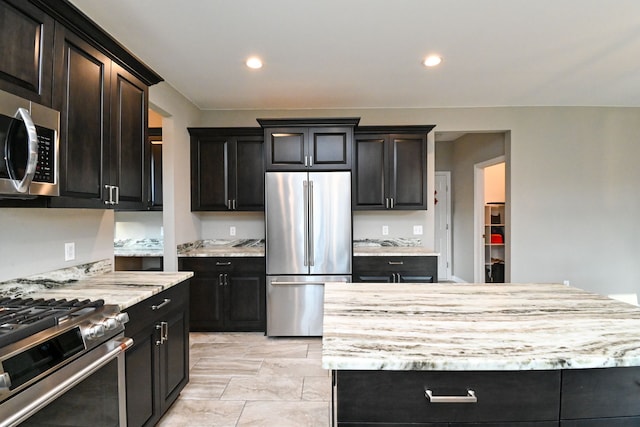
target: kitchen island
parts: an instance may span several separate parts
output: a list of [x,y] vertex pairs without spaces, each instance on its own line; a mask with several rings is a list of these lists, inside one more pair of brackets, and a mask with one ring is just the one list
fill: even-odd
[[575,288],[557,284],[495,285],[471,284],[326,284],[323,344],[323,368],[333,370],[334,425],[381,425],[416,424],[434,426],[601,426],[640,426],[640,308]]

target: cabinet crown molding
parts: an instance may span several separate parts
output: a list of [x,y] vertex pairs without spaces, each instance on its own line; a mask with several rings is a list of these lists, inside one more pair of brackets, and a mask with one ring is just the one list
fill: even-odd
[[100,49],[106,54],[116,60],[119,64],[139,78],[146,84],[150,86],[165,80],[145,64],[131,52],[100,27],[79,9],[67,0],[48,1],[46,0],[29,0],[34,4],[66,27],[79,35],[87,41]]
[[360,120],[360,117],[343,117],[341,118],[257,118],[258,123],[263,127],[293,127],[298,126],[302,127],[317,126],[357,126]]

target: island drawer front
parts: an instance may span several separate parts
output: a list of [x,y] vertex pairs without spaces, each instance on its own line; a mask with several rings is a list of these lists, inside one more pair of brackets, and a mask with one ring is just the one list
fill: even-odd
[[[337,419],[339,423],[379,422],[384,423],[494,422],[533,421],[554,421],[557,426],[560,398],[560,371],[365,371],[345,371],[336,371]],[[432,390],[434,396],[463,396],[472,389],[477,399],[477,403],[430,403],[425,396],[425,388]]]
[[561,419],[601,418],[608,417],[635,417],[640,416],[640,367],[622,367],[618,368],[562,370],[562,384]]

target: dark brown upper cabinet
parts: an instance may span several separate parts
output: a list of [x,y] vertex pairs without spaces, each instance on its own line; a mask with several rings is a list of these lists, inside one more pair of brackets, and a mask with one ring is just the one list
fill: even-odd
[[359,122],[359,118],[330,118],[326,119],[256,119],[264,129],[266,171],[321,170],[351,170],[352,162],[353,127]]
[[355,156],[353,176],[353,210],[421,210],[427,208],[427,134],[435,126],[415,126],[393,127],[370,126],[356,128],[354,148]]
[[60,197],[52,198],[50,204],[54,207],[114,208],[121,209],[145,209],[147,202],[147,184],[149,163],[147,159],[147,132],[148,88],[146,84],[104,54],[96,47],[58,24],[56,31],[55,81],[53,105],[61,114],[60,149]]
[[0,89],[50,107],[52,100],[53,47],[55,22],[53,18],[29,2],[22,0],[0,0]]
[[264,211],[264,191],[263,130],[259,128],[188,128],[191,138],[191,211]]
[[149,188],[148,195],[149,197],[148,210],[163,210],[162,156],[163,148],[162,128],[158,127],[159,128],[149,128],[149,136],[148,138],[150,146],[150,175],[147,182]]

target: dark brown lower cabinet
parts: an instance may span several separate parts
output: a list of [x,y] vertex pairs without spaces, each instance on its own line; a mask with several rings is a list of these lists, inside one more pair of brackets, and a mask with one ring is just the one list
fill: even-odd
[[384,283],[433,283],[438,281],[437,270],[437,256],[399,256],[395,257],[377,256],[357,256],[353,258],[353,282]]
[[180,258],[180,271],[194,271],[194,276],[191,280],[190,323],[190,331],[266,331],[266,282],[264,257],[215,257],[195,258]]
[[134,339],[134,345],[125,354],[127,410],[127,426],[154,426],[177,397],[188,381],[189,357],[189,338],[188,333],[189,311],[189,280],[181,283],[131,307],[126,310],[131,319],[125,326],[125,335]]
[[[334,426],[381,426],[496,427],[640,427],[640,367],[620,368],[529,371],[333,371]],[[457,403],[434,403],[424,395],[427,388],[437,397],[450,396],[457,398]],[[466,401],[473,394],[477,402]]]

